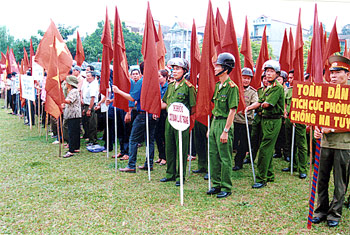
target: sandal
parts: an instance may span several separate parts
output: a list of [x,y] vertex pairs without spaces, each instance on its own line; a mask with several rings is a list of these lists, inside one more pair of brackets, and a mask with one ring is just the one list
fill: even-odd
[[155,160],[155,163],[159,163],[163,160],[159,158],[156,162]]
[[124,156],[119,159],[122,160],[128,160],[129,158],[129,156],[128,155],[124,155]]
[[74,153],[80,153],[80,152],[79,148],[78,150],[74,150]]
[[68,152],[62,157],[64,158],[68,158],[74,156],[74,154],[72,153]]
[[124,156],[124,154],[120,153],[118,153],[117,156],[117,158],[120,158]]
[[162,165],[166,165],[167,161],[166,163],[166,160],[162,159],[160,163],[158,164],[162,166]]

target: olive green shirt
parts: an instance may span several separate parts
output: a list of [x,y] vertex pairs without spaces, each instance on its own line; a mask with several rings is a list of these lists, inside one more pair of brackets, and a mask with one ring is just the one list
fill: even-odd
[[285,97],[286,109],[288,113],[290,112],[292,97],[293,87],[289,87],[288,89]]
[[[264,87],[260,87],[257,91],[258,96],[258,100],[262,98],[264,93],[265,88]],[[255,110],[256,114],[261,116],[262,112],[262,107],[260,106]]]
[[214,104],[214,107],[212,111],[212,114],[217,117],[223,117],[227,118],[229,114],[230,109],[235,109],[238,107],[239,97],[239,91],[237,86],[229,77],[222,85],[220,89],[220,81],[216,83],[215,88],[215,89],[212,100]]
[[[250,86],[248,86],[248,87],[244,89],[244,97],[246,106],[248,106],[258,101],[258,94],[256,90]],[[234,122],[242,124],[245,124],[245,116],[243,112],[241,111],[237,113],[236,114],[234,118]],[[253,121],[254,117],[254,110],[251,110],[247,112],[247,114],[248,124],[251,125]]]
[[330,132],[332,133],[324,134],[322,135],[321,146],[322,147],[334,149],[350,150],[350,132],[334,133]]
[[275,81],[275,82],[268,86],[265,90],[262,96],[259,100],[258,102],[261,103],[267,102],[271,106],[262,110],[262,115],[265,116],[274,116],[281,115],[281,118],[284,112],[284,106],[285,100],[284,89],[282,85],[279,82]]
[[196,92],[194,87],[190,82],[185,79],[183,79],[176,87],[176,82],[173,82],[168,85],[168,88],[162,99],[168,106],[169,107],[172,103],[177,102],[179,102],[185,105],[189,110],[191,113],[191,107],[195,106],[196,104]]

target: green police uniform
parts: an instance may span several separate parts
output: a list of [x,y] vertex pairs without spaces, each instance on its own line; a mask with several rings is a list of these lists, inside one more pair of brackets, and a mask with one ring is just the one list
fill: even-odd
[[[262,134],[261,124],[262,118],[262,109],[260,106],[259,108],[255,110],[255,114],[252,125],[251,138],[252,153],[253,157],[253,161],[255,161],[256,156],[261,142]],[[258,95],[258,99],[260,99],[263,97],[264,91],[264,87],[260,87],[257,91]]]
[[[174,129],[170,124],[167,117],[165,125],[165,149],[167,161],[167,165],[166,178],[171,179],[176,179],[176,181],[180,181],[179,166],[179,145],[178,130]],[[181,79],[183,80],[176,86],[176,82],[169,84],[166,92],[163,97],[163,101],[169,106],[175,102],[179,102],[185,105],[189,110],[196,105],[196,93],[195,89],[192,84],[185,79]],[[189,144],[189,128],[182,132],[182,140],[183,174],[185,178],[187,160],[187,156]]]
[[233,137],[233,124],[229,130],[227,143],[221,143],[220,139],[225,127],[227,118],[231,109],[235,109],[238,107],[239,97],[239,93],[238,88],[234,82],[229,78],[220,86],[220,82],[216,83],[214,94],[212,100],[214,103],[214,107],[212,111],[213,117],[213,122],[212,120],[209,136],[209,144],[210,166],[212,183],[214,188],[219,188],[225,192],[231,192],[232,188],[231,176]]
[[258,158],[257,166],[258,170],[256,178],[256,183],[265,183],[268,181],[274,181],[274,176],[272,162],[272,158],[276,142],[281,126],[281,118],[284,112],[284,102],[285,104],[284,90],[282,85],[276,81],[275,81],[267,87],[264,92],[262,97],[258,101],[260,104],[265,102],[271,105],[267,108],[263,108],[262,113],[262,120],[261,124],[262,130],[262,138],[260,146],[257,154]]
[[[295,124],[294,159],[293,164],[295,164],[292,168],[296,168],[300,175],[301,174],[306,174],[307,172],[306,165],[307,167],[307,146],[306,129],[306,125],[297,123]],[[287,118],[286,121],[285,125],[286,131],[286,145],[285,150],[286,150],[284,154],[289,157],[291,156],[292,134],[292,124],[289,118]],[[290,112],[291,103],[292,97],[292,93],[293,87],[290,87],[287,92],[285,99],[286,104],[286,108],[288,115]]]

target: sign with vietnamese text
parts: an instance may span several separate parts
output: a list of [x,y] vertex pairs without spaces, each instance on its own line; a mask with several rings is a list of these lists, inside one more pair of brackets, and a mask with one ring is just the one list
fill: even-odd
[[290,115],[290,119],[292,122],[315,126],[345,130],[350,131],[350,85],[328,84],[307,83],[294,81]]
[[34,80],[32,76],[21,75],[21,85],[22,97],[29,100],[34,101],[35,101],[35,97]]
[[175,102],[171,104],[168,109],[168,120],[172,127],[177,130],[182,131],[186,130],[190,125],[190,116],[188,108],[183,104],[181,103]]

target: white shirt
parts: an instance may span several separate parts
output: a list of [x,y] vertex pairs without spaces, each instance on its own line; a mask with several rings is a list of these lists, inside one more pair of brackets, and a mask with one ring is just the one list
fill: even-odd
[[86,80],[85,79],[82,86],[82,90],[83,102],[84,104],[89,105],[90,103],[91,97],[95,97],[94,103],[96,104],[98,99],[99,89],[99,85],[97,80],[95,79],[90,83]]

